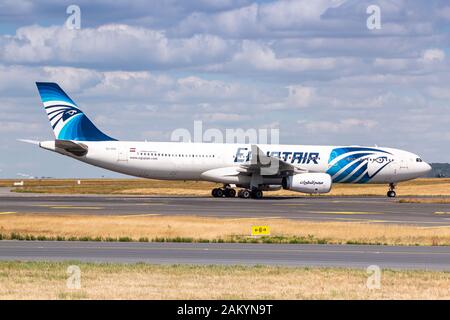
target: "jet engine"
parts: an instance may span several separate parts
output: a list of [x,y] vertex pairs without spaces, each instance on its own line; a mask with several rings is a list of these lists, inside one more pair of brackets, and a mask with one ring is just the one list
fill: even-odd
[[291,190],[293,191],[312,194],[315,193],[328,193],[331,189],[332,184],[332,180],[330,175],[325,173],[302,173],[282,178],[282,185],[283,189]]

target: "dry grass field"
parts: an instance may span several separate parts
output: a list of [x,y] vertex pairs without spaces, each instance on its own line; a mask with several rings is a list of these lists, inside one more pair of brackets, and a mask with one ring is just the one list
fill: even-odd
[[444,204],[450,204],[450,198],[446,197],[435,197],[431,198],[408,198],[400,199],[399,202],[402,203],[425,203]]
[[[175,195],[209,196],[212,188],[220,185],[207,182],[193,181],[166,181],[142,179],[82,179],[80,185],[77,184],[77,180],[71,179],[34,179],[32,180],[24,180],[24,186],[14,188],[13,191],[22,192],[56,193],[67,194],[122,194],[145,195]],[[450,179],[423,178],[401,183],[398,185],[397,192],[398,196],[450,196]],[[384,196],[387,191],[387,185],[375,185],[369,184],[365,185],[351,184],[335,184],[328,195],[335,196],[380,195]],[[274,196],[309,196],[304,194],[283,190],[267,193]],[[15,180],[0,180],[0,186],[12,187]]]
[[220,218],[214,218],[189,216],[96,216],[66,215],[62,216],[54,215],[7,215],[0,215],[0,234],[3,239],[36,239],[40,237],[48,239],[69,239],[113,241],[114,240],[133,241],[254,241],[249,237],[252,225],[269,225],[271,229],[271,237],[259,239],[261,242],[355,244],[417,245],[450,245],[450,227],[433,228],[402,225],[361,223],[357,222],[318,222],[296,221],[284,219]]
[[[255,266],[210,266],[127,264],[94,264],[71,262],[62,263],[54,262],[0,262],[0,299],[450,299],[450,272],[412,271],[401,271],[383,270],[381,276],[381,287],[377,289],[368,289],[366,285],[368,275],[365,270],[358,270],[334,268],[299,268]],[[78,265],[81,271],[81,289],[68,289],[66,284],[68,278],[67,269],[69,265]]]

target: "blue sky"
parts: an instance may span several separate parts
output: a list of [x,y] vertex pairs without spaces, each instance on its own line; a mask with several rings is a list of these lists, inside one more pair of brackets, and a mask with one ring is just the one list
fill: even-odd
[[[397,147],[418,153],[429,162],[450,162],[450,87],[449,48],[450,3],[446,1],[330,0],[262,1],[237,0],[163,1],[49,1],[0,0],[0,173],[0,177],[18,177],[18,173],[38,176],[81,177],[116,176],[110,173],[16,141],[18,137],[41,140],[54,138],[35,88],[34,81],[57,81],[86,114],[106,133],[118,139],[168,141],[173,130],[180,128],[192,129],[194,120],[202,120],[204,128],[232,129],[241,128],[280,128],[280,143],[299,144],[353,144]],[[66,9],[72,3],[81,8],[81,30],[69,30],[64,25],[67,18]],[[381,30],[368,30],[366,8],[374,3],[381,8]]]

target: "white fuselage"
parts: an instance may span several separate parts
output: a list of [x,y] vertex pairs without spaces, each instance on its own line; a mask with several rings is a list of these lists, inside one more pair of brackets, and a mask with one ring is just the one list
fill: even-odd
[[[171,142],[134,142],[124,141],[80,142],[88,147],[88,153],[83,156],[75,156],[61,149],[55,148],[54,141],[41,142],[40,147],[67,155],[89,164],[117,172],[137,177],[168,180],[204,180],[222,183],[231,183],[245,187],[249,182],[249,176],[236,174],[239,166],[249,160],[250,144],[185,143]],[[420,177],[429,171],[431,167],[418,156],[412,153],[397,149],[389,148],[353,146],[280,145],[263,145],[257,145],[264,153],[280,159],[310,172],[329,173],[334,182],[351,183],[395,183]],[[263,176],[263,184],[281,184],[281,177]]]

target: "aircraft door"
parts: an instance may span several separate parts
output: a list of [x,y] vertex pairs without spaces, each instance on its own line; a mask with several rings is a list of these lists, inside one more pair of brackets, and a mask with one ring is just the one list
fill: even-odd
[[118,148],[118,154],[117,161],[119,162],[128,161],[128,149],[124,148]]

